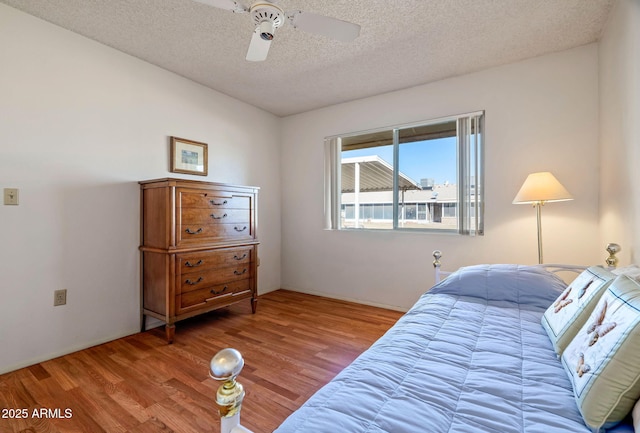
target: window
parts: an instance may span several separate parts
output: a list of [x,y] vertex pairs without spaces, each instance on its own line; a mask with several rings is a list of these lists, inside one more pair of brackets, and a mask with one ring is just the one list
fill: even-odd
[[325,138],[325,224],[327,228],[338,229],[413,230],[446,231],[469,235],[483,234],[483,111],[469,114],[353,134]]

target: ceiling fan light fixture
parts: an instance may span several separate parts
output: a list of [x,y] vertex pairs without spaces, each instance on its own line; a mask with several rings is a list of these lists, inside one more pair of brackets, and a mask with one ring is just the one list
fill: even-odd
[[276,28],[275,24],[273,21],[265,20],[260,23],[259,26],[260,37],[264,40],[269,41],[273,39],[274,37],[275,28]]

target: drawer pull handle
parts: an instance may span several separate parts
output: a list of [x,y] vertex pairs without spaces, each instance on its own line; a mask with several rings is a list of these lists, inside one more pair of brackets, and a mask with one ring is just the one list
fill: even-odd
[[203,277],[199,277],[198,280],[194,281],[193,281],[189,279],[186,280],[185,283],[190,285],[194,285],[202,281],[203,279]]
[[247,257],[247,253],[244,253],[240,258],[238,255],[234,255],[234,259],[237,260],[241,260]]
[[213,289],[210,290],[210,293],[214,295],[218,295],[224,293],[228,288],[228,286],[224,286],[221,290],[217,291]]
[[226,200],[221,201],[223,202],[216,202],[217,201],[213,200],[214,199],[210,200],[211,205],[218,206],[224,205],[228,203],[228,201]]
[[204,228],[200,228],[195,231],[193,231],[189,228],[188,227],[185,231],[186,233],[191,234],[198,234],[202,233],[203,229]]
[[195,267],[199,266],[203,264],[203,260],[199,260],[199,261],[194,264],[193,265],[190,261],[186,261],[185,263],[185,266],[190,267]]
[[234,270],[234,274],[237,275],[242,275],[246,273],[247,271],[247,269],[245,268],[240,272],[236,270]]
[[234,226],[234,229],[239,232],[241,232],[247,229],[247,226],[244,226],[240,228],[239,226]]
[[215,220],[217,220],[225,218],[229,215],[227,214],[226,213],[221,216],[217,216],[214,214],[212,214],[209,216]]

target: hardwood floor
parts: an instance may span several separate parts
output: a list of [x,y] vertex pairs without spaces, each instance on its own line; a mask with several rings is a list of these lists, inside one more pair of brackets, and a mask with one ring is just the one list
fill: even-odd
[[252,316],[249,301],[178,323],[174,345],[166,344],[163,328],[158,328],[44,362],[0,376],[0,432],[75,432],[186,433],[219,432],[219,419],[216,413],[215,393],[219,383],[208,377],[209,360],[220,349],[231,347],[238,349],[245,357],[245,366],[239,378],[246,392],[242,413],[242,424],[258,433],[272,432],[285,418],[375,341],[402,316],[400,312],[281,290],[260,296],[257,313]]

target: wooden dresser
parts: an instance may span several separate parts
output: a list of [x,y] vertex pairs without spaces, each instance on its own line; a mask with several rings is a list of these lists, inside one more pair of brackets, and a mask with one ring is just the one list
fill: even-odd
[[244,300],[249,300],[254,314],[257,302],[257,207],[258,188],[189,180],[167,178],[140,182],[141,188],[141,244],[140,249],[142,257],[142,330],[146,329],[146,315],[165,321],[166,336],[169,343],[174,342],[175,322]]

